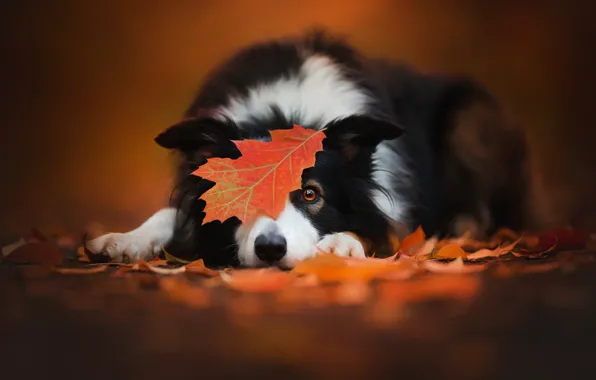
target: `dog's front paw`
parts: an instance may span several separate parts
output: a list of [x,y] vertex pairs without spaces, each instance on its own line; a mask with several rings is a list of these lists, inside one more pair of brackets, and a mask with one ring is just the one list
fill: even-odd
[[89,251],[96,254],[100,254],[109,256],[113,262],[133,263],[142,260],[152,260],[159,252],[161,247],[155,245],[150,237],[132,232],[127,233],[111,233],[103,235],[87,242],[86,246]]
[[316,246],[323,251],[328,253],[332,253],[337,255],[346,257],[350,256],[355,257],[365,257],[365,249],[361,242],[353,235],[349,233],[334,233],[323,237]]

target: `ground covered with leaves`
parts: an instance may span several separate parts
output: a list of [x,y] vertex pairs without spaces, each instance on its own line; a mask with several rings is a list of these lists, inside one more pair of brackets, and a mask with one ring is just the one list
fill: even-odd
[[502,229],[486,243],[463,237],[442,241],[426,236],[420,229],[399,243],[395,256],[388,258],[341,258],[325,252],[287,272],[276,269],[218,269],[205,267],[200,260],[185,264],[174,258],[129,264],[90,263],[80,242],[67,237],[47,238],[35,231],[3,249],[0,270],[0,329],[3,370],[11,379],[54,375],[62,377],[121,378],[205,377],[246,378],[246,373],[268,377],[301,378],[385,378],[389,377],[492,378],[537,378],[586,377],[595,370],[592,359],[596,312],[596,254],[590,234],[564,229],[523,236]]

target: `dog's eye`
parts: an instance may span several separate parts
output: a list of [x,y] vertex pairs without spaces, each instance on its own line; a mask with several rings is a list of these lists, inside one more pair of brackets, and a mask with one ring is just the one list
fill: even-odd
[[305,188],[307,189],[303,189],[302,194],[303,199],[308,202],[312,202],[318,199],[318,196],[317,191],[311,188]]

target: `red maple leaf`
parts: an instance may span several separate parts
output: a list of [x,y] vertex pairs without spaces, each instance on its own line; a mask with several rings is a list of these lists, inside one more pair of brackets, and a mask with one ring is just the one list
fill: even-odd
[[292,129],[271,131],[271,141],[243,140],[234,142],[243,155],[235,160],[227,158],[212,158],[193,173],[216,183],[216,185],[206,192],[202,197],[206,202],[204,223],[216,220],[223,220],[235,216],[245,222],[261,212],[276,217],[283,209],[289,192],[300,187],[302,170],[314,165],[316,152],[322,150],[322,142],[325,136],[323,132],[308,129],[295,125]]

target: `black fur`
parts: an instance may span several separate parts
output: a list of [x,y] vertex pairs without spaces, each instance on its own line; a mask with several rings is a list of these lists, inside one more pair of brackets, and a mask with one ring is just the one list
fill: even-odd
[[[225,265],[234,258],[234,230],[240,222],[236,219],[210,223],[201,227],[204,203],[198,198],[214,184],[190,174],[210,156],[238,157],[239,153],[230,140],[236,139],[267,138],[271,129],[291,128],[300,116],[288,118],[276,109],[268,119],[255,118],[238,127],[232,120],[218,121],[212,110],[227,103],[229,96],[244,95],[257,84],[298,73],[304,49],[328,56],[341,66],[346,77],[372,96],[373,100],[366,115],[358,115],[328,126],[324,152],[318,153],[316,165],[303,173],[303,182],[317,181],[325,194],[325,205],[315,214],[301,199],[301,190],[292,193],[290,199],[311,218],[321,233],[351,231],[372,242],[374,251],[389,253],[388,237],[396,228],[376,209],[369,192],[375,185],[371,180],[371,156],[379,141],[395,139],[404,130],[403,136],[393,141],[391,147],[399,152],[411,177],[406,181],[396,181],[394,188],[412,204],[408,218],[402,222],[408,231],[421,224],[427,234],[454,234],[452,221],[460,215],[470,215],[477,219],[486,233],[498,227],[522,228],[525,221],[523,213],[526,190],[524,179],[525,142],[522,135],[509,129],[502,117],[496,102],[483,87],[465,78],[422,75],[405,66],[360,57],[346,42],[321,32],[313,32],[301,37],[258,44],[241,51],[222,64],[206,81],[185,114],[186,120],[170,128],[155,139],[159,145],[177,151],[180,157],[178,185],[173,194],[172,203],[188,216],[177,226],[175,236],[168,250],[180,255],[203,256],[208,264]],[[457,121],[468,116],[468,121]]]

